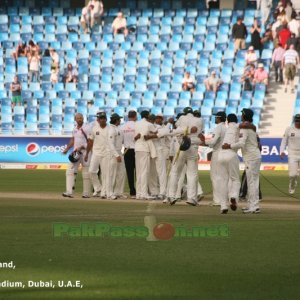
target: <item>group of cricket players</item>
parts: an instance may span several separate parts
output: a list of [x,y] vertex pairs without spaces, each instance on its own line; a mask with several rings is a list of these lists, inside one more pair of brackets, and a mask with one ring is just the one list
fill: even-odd
[[[261,161],[261,155],[259,139],[253,122],[253,110],[243,108],[241,124],[235,114],[230,114],[226,116],[225,112],[219,112],[214,116],[216,125],[209,139],[203,135],[203,123],[199,111],[195,111],[190,107],[186,107],[181,114],[177,115],[176,121],[172,118],[165,120],[162,114],[153,115],[146,111],[142,111],[139,119],[137,111],[128,111],[128,121],[121,124],[122,117],[115,113],[110,116],[109,124],[105,112],[98,112],[94,123],[84,123],[84,118],[79,112],[75,116],[76,125],[69,143],[65,149],[64,154],[73,149],[69,157],[70,161],[66,173],[66,191],[62,196],[72,198],[74,193],[76,178],[80,165],[81,167],[83,183],[83,198],[98,197],[108,199],[127,198],[124,193],[125,182],[127,177],[131,198],[147,200],[159,200],[172,205],[186,197],[186,203],[196,207],[204,196],[198,177],[199,146],[205,146],[211,148],[210,176],[212,181],[213,197],[212,206],[220,206],[221,214],[228,214],[229,208],[236,212],[239,200],[240,182],[240,163],[237,151],[241,149],[247,180],[248,192],[247,197],[248,205],[243,209],[243,213],[260,213],[259,200],[259,176]],[[289,150],[289,174],[290,178],[289,193],[293,194],[296,190],[298,170],[300,159],[300,115],[296,115],[292,126],[288,127],[285,132],[280,151],[283,159],[287,146]]]

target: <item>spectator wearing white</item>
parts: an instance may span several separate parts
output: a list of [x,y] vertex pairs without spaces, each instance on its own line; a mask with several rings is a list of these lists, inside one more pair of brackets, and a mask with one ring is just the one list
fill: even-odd
[[87,6],[82,9],[82,12],[80,20],[82,28],[83,28],[84,33],[88,33],[89,28],[89,24],[91,16],[91,11],[93,7],[93,5],[89,5],[91,6]]
[[288,23],[288,27],[292,34],[293,33],[294,33],[296,38],[298,38],[300,35],[300,24],[299,20],[296,19],[296,16],[292,16],[292,18],[290,22]]
[[39,77],[39,71],[40,61],[40,57],[37,51],[36,53],[35,51],[34,55],[29,57],[29,83],[33,82],[33,77],[35,82],[38,81]]
[[273,23],[272,28],[272,34],[274,40],[278,35],[278,28],[282,25],[281,18],[280,16],[277,16],[277,18],[276,22]]
[[195,90],[195,78],[192,76],[191,76],[190,72],[186,72],[183,79],[182,85],[182,89],[185,91],[189,91],[193,93]]
[[212,91],[217,92],[218,89],[221,84],[223,83],[221,79],[218,77],[217,76],[215,71],[212,71],[211,74],[211,76],[204,80],[205,87],[207,91]]
[[125,37],[128,35],[127,22],[125,17],[124,17],[122,12],[119,12],[117,16],[114,20],[112,24],[113,33],[114,35],[118,34],[122,34],[123,33]]
[[59,68],[59,56],[55,49],[51,48],[50,49],[50,56],[52,59],[52,64],[51,66],[57,69]]
[[104,12],[103,2],[98,0],[90,0],[88,4],[89,7],[91,7],[90,14],[90,25],[91,29],[93,28],[96,22],[99,23],[101,22],[100,19]]
[[53,67],[51,67],[51,71],[50,80],[51,83],[58,83],[59,79],[59,70],[57,68]]
[[246,63],[247,65],[254,64],[257,62],[257,56],[253,46],[250,46],[248,49],[248,50],[245,56]]
[[267,21],[269,17],[270,12],[272,5],[272,0],[257,0],[257,10],[261,9],[260,10],[261,14],[261,18],[262,24],[265,24]]
[[78,73],[76,69],[74,68],[73,67],[71,63],[70,62],[67,66],[67,68],[65,70],[64,78],[64,82],[68,83],[70,82],[74,82],[75,84],[78,80]]
[[287,92],[287,87],[289,82],[291,86],[291,91],[293,94],[294,90],[294,80],[296,73],[297,68],[300,62],[299,60],[299,56],[297,52],[294,48],[294,47],[293,43],[285,53],[284,52],[282,63],[282,67],[284,68],[285,78],[285,92]]

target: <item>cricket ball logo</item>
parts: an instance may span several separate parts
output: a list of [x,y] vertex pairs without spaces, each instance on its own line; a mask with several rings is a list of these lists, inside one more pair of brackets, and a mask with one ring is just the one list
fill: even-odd
[[30,156],[37,156],[40,152],[40,148],[38,144],[34,143],[29,143],[26,147],[26,153]]

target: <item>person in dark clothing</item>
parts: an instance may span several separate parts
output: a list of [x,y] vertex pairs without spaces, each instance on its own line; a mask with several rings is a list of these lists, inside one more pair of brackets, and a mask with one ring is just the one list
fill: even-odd
[[233,25],[232,32],[232,37],[234,40],[234,44],[235,52],[236,52],[241,49],[245,49],[246,47],[245,40],[247,36],[247,29],[244,23],[243,24],[243,20],[240,16],[237,20],[237,23]]
[[289,49],[290,45],[294,45],[296,51],[299,53],[299,46],[300,42],[299,38],[296,37],[294,33],[292,33],[290,38],[288,39],[287,44],[287,49]]
[[254,22],[252,26],[250,31],[251,33],[251,46],[253,46],[255,50],[259,50],[260,54],[261,54],[263,47],[261,40],[261,36],[260,35],[261,29],[259,25],[258,24],[257,19],[254,19]]

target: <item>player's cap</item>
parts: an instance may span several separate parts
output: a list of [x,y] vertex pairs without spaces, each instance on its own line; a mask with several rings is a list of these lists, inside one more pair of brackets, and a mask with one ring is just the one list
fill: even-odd
[[122,117],[116,113],[114,113],[111,115],[111,119],[119,119],[124,118]]
[[249,118],[252,118],[254,114],[252,110],[250,109],[245,108],[241,111],[243,115]]
[[258,66],[258,68],[264,68],[264,64],[263,63],[259,63]]
[[98,112],[96,115],[96,117],[101,119],[102,118],[108,119],[107,118],[106,113],[104,112]]
[[300,122],[300,114],[296,114],[294,117],[294,121],[296,122]]
[[234,114],[228,114],[227,119],[228,123],[232,122],[237,123],[238,123],[238,119],[236,115]]
[[201,115],[201,112],[198,110],[194,110],[193,114],[195,117],[199,117],[200,119]]
[[193,113],[193,109],[190,107],[185,107],[183,111],[184,114],[186,115],[190,113],[192,114]]
[[224,111],[220,111],[215,114],[214,115],[215,117],[219,117],[219,118],[227,120],[226,119],[226,113]]

